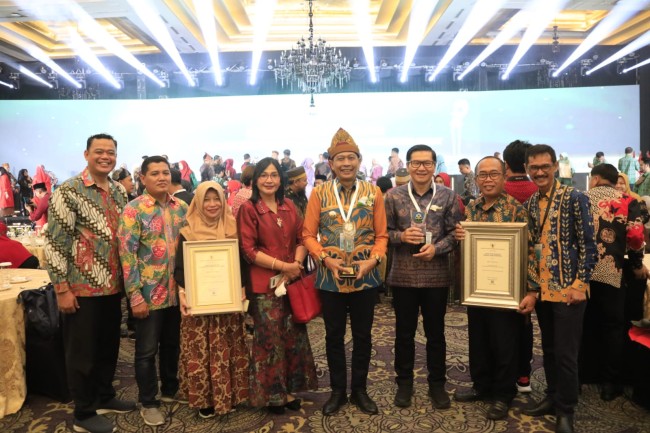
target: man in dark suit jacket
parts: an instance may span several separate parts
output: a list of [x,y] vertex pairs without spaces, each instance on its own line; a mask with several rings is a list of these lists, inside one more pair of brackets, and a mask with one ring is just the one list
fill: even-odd
[[182,200],[189,206],[194,196],[191,192],[187,191],[183,186],[181,180],[181,172],[175,169],[171,169],[171,184],[169,188],[169,193],[173,196],[178,198]]

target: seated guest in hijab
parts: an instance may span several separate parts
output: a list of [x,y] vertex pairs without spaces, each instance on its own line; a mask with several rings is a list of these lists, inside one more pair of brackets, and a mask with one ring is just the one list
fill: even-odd
[[4,223],[0,222],[0,262],[12,262],[12,268],[26,268],[35,269],[39,268],[39,260],[28,251],[21,242],[7,238],[7,227]]
[[237,239],[237,226],[236,221],[226,201],[222,187],[214,181],[200,183],[186,215],[187,225],[181,229],[177,250],[174,277],[179,286],[179,298],[182,316],[180,342],[180,386],[182,395],[187,395],[190,408],[198,409],[199,416],[205,419],[231,412],[235,407],[248,401],[249,391],[249,360],[245,332],[243,313],[235,313],[200,315],[193,315],[186,298],[185,285],[183,244],[187,241],[195,241],[229,239]]

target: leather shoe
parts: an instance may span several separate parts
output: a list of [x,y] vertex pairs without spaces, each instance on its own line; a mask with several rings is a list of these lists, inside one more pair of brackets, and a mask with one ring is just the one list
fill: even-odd
[[485,394],[481,393],[474,388],[470,388],[469,390],[456,390],[454,394],[454,399],[459,402],[469,402],[482,401],[487,400],[487,396]]
[[537,402],[530,406],[522,410],[522,413],[529,416],[534,416],[534,417],[546,415],[551,415],[555,414],[555,409],[553,401],[549,398],[545,398],[539,402]]
[[624,393],[621,387],[610,383],[603,383],[601,390],[600,397],[603,401],[611,401]]
[[324,405],[322,410],[324,416],[328,416],[333,414],[337,412],[342,406],[346,404],[348,400],[345,390],[333,390],[329,398]]
[[413,385],[398,385],[398,389],[394,398],[394,403],[396,407],[406,408],[411,406],[411,402],[413,391]]
[[433,385],[429,386],[429,395],[432,401],[433,407],[437,409],[447,409],[451,407],[451,402],[449,396],[444,387],[444,385],[440,384],[438,385]]
[[508,414],[509,407],[508,403],[499,400],[495,400],[489,408],[487,412],[486,417],[491,420],[498,420],[506,418]]
[[366,390],[360,390],[358,391],[352,391],[350,398],[350,402],[354,404],[363,412],[370,415],[374,415],[378,413],[378,409],[376,405],[368,395]]
[[556,424],[555,433],[574,433],[574,426],[573,415],[558,415],[556,419]]

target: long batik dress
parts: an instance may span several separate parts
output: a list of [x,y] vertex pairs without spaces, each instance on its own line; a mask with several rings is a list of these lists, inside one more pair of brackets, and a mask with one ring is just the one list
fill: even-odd
[[238,228],[243,256],[248,263],[250,276],[247,286],[247,292],[252,293],[248,312],[253,317],[254,329],[250,370],[251,374],[250,402],[253,407],[272,406],[280,406],[287,403],[287,394],[308,390],[317,389],[318,381],[312,352],[305,324],[297,324],[292,321],[291,310],[287,296],[276,297],[273,290],[269,289],[269,279],[279,272],[255,265],[254,261],[258,252],[262,252],[281,261],[292,263],[294,260],[296,248],[302,244],[302,220],[297,214],[294,204],[290,200],[286,200],[278,205],[277,214],[272,212],[260,199],[256,204],[248,200],[241,206],[238,215]]
[[[249,358],[244,325],[244,313],[227,313],[226,314],[202,315],[182,317],[181,327],[179,372],[180,394],[187,396],[189,407],[199,409],[212,407],[217,415],[227,414],[237,406],[247,402],[249,394]],[[176,261],[175,278],[180,287],[185,287],[183,264],[183,245],[185,238],[180,234]]]

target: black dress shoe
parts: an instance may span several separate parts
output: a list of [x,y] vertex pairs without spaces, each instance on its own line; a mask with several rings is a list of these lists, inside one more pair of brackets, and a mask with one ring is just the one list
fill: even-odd
[[525,415],[537,417],[536,416],[550,415],[555,414],[555,409],[553,401],[548,397],[522,410]]
[[285,413],[285,407],[283,406],[267,406],[267,408],[269,411],[270,412],[277,415],[281,415]]
[[449,396],[444,387],[444,385],[434,385],[429,387],[429,395],[432,401],[433,407],[437,409],[447,409],[451,407],[451,402]]
[[467,390],[456,390],[454,394],[454,399],[459,402],[467,402],[484,401],[488,399],[488,398],[485,394],[478,391],[474,388]]
[[302,400],[298,398],[297,398],[287,403],[283,406],[286,408],[293,411],[299,411],[301,408],[301,404]]
[[615,385],[611,383],[603,383],[601,389],[600,398],[604,401],[611,401],[624,393],[622,387]]
[[495,400],[488,410],[486,416],[489,420],[498,420],[506,418],[508,414],[509,407],[508,403],[503,401]]
[[378,413],[378,409],[376,405],[368,395],[366,390],[360,390],[358,391],[353,391],[350,396],[350,402],[354,404],[363,412],[370,415],[374,415]]
[[399,385],[395,396],[394,401],[395,406],[399,407],[406,408],[411,406],[411,402],[413,391],[413,385]]
[[558,415],[556,419],[556,424],[555,433],[574,433],[574,426],[573,415]]
[[328,416],[333,414],[337,412],[342,406],[346,404],[348,400],[345,390],[333,390],[329,398],[324,405],[322,410],[324,416]]

